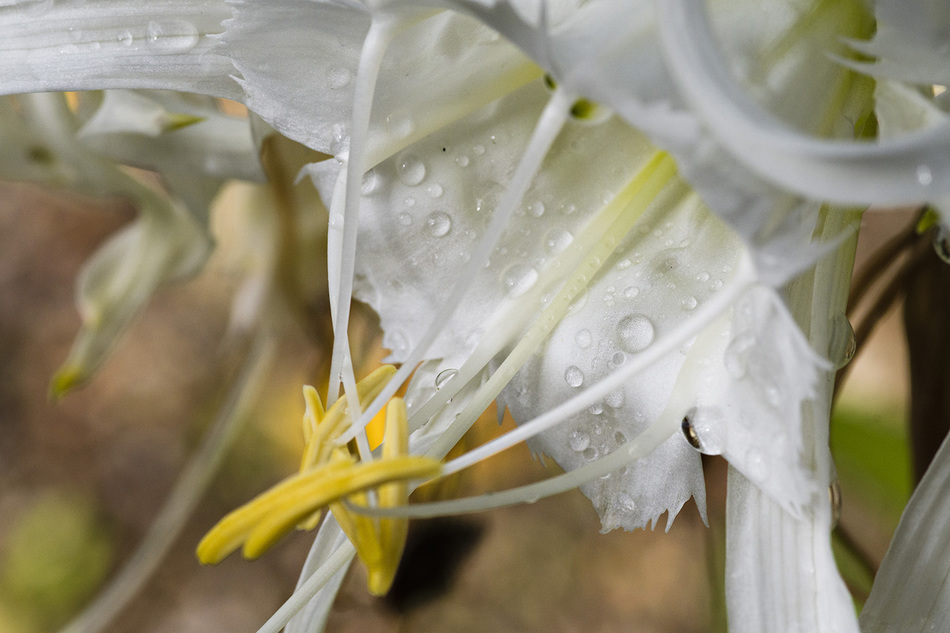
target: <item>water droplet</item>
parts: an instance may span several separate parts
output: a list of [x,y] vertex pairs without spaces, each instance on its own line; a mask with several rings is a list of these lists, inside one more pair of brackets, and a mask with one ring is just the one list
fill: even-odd
[[582,289],[577,295],[569,306],[568,309],[568,313],[576,313],[583,309],[587,303],[588,297],[588,293],[586,289]]
[[629,286],[624,290],[623,295],[626,299],[632,299],[638,296],[640,291],[639,287],[635,286]]
[[501,282],[509,297],[517,297],[522,295],[528,291],[537,281],[539,277],[537,270],[530,266],[522,264],[515,264],[505,269],[501,277]]
[[418,185],[425,179],[426,173],[426,168],[423,162],[417,156],[410,154],[402,154],[396,162],[396,170],[399,180],[404,184],[408,186],[414,186]]
[[589,413],[593,415],[598,416],[602,414],[604,410],[602,403],[593,403],[588,409]]
[[597,458],[599,453],[594,447],[589,447],[582,452],[583,457],[588,460],[593,460]]
[[484,145],[478,144],[473,147],[472,150],[476,155],[482,155],[485,153],[486,149]]
[[683,418],[681,424],[681,429],[687,442],[696,450],[702,450],[702,445],[695,429],[692,424],[691,415],[695,414],[695,409],[691,409]]
[[199,41],[198,29],[188,21],[180,19],[159,20],[148,22],[146,34],[146,43],[149,49],[156,52],[169,54],[185,52],[195,47]]
[[755,336],[747,332],[739,335],[731,341],[724,353],[724,362],[727,372],[735,379],[740,379],[744,377],[748,370],[748,358],[756,342]]
[[428,215],[425,220],[425,230],[427,234],[433,237],[442,237],[446,235],[450,232],[452,225],[452,221],[449,215],[441,211],[437,211]]
[[854,331],[847,317],[843,312],[839,312],[834,317],[832,321],[831,336],[828,354],[831,361],[837,369],[844,367],[850,362],[854,355],[856,350],[856,340]]
[[436,377],[435,380],[435,386],[437,390],[441,389],[448,381],[458,374],[458,370],[453,368],[442,370]]
[[556,255],[564,251],[573,241],[573,234],[562,228],[553,228],[546,233],[544,237],[545,243],[545,250],[550,255]]
[[463,154],[458,156],[455,160],[458,166],[463,167],[463,168],[468,166],[470,162],[470,158],[467,155]]
[[698,274],[697,273],[696,279],[701,282],[705,282],[709,280],[710,276],[708,272],[702,272]]
[[612,408],[617,409],[621,408],[623,406],[625,398],[623,388],[611,392],[606,395],[604,400],[607,405]]
[[327,74],[327,80],[330,87],[334,89],[340,89],[346,87],[350,82],[352,78],[352,73],[348,69],[341,67],[337,67],[329,70]]
[[590,444],[590,436],[583,431],[573,430],[569,436],[568,442],[571,449],[576,452],[581,452],[588,448]]
[[578,388],[582,386],[584,381],[585,376],[584,375],[580,368],[575,365],[571,365],[567,367],[564,375],[565,381],[571,388]]
[[390,134],[395,137],[401,139],[407,138],[413,133],[415,126],[410,114],[407,110],[399,110],[391,113],[385,118],[386,127]]
[[933,179],[932,171],[929,166],[925,165],[919,165],[916,170],[917,179],[920,184],[924,186],[928,186],[932,183]]
[[528,211],[532,216],[536,217],[540,217],[544,215],[545,210],[545,206],[541,201],[537,201],[528,206]]
[[133,40],[133,36],[131,32],[126,30],[117,35],[117,41],[121,43],[125,46],[131,46]]
[[404,199],[403,203],[405,207],[410,208],[415,206],[416,202],[414,198],[410,196]]
[[626,355],[622,352],[618,351],[613,354],[611,358],[611,364],[615,366],[615,367],[620,366],[624,364],[626,360]]
[[590,330],[586,329],[581,329],[576,333],[575,337],[575,341],[576,345],[582,349],[586,349],[591,345],[592,341],[592,336]]
[[843,503],[842,499],[841,488],[839,480],[836,478],[830,485],[828,489],[829,499],[831,507],[831,520],[832,518],[831,528],[834,529],[839,523],[841,516]]
[[403,212],[398,215],[398,220],[400,224],[404,226],[408,226],[412,224],[412,217],[409,213]]
[[694,448],[707,455],[720,455],[725,446],[722,436],[725,427],[720,409],[705,407],[701,408],[693,407],[686,413],[681,423],[681,428],[689,444]]
[[644,315],[640,314],[632,314],[623,318],[618,322],[616,330],[620,341],[620,345],[625,351],[633,353],[641,351],[645,349],[653,342],[655,335],[655,329],[651,320]]
[[430,198],[437,199],[442,197],[444,193],[443,187],[440,184],[434,183],[427,186],[427,193]]
[[626,443],[627,439],[624,433],[618,430],[614,435],[614,439],[616,443],[621,445]]
[[697,299],[694,296],[690,295],[685,297],[680,301],[680,305],[684,310],[689,311],[695,309],[698,303]]
[[371,169],[364,174],[361,184],[361,194],[364,196],[369,196],[379,191],[382,183],[382,179],[376,171],[375,169]]

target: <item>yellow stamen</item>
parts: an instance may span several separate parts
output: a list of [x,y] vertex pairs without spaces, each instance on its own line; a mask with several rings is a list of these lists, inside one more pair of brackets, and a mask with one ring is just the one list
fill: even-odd
[[318,467],[306,473],[292,476],[226,516],[203,538],[196,551],[203,564],[216,564],[244,542],[243,554],[247,558],[256,558],[294,527],[296,523],[316,510],[350,495],[394,480],[431,478],[439,473],[441,466],[439,461],[415,456],[407,456],[365,463],[337,462]]
[[[311,387],[304,387],[304,395],[307,405],[304,422],[304,434],[307,444],[301,466],[301,473],[317,464],[326,463],[335,447],[333,442],[350,424],[347,405],[347,396],[343,396],[323,415],[317,417],[323,410],[323,406],[315,390]],[[357,388],[360,404],[367,404],[378,395],[396,372],[395,366],[384,365],[359,382]]]
[[[307,386],[303,391],[306,404],[303,427],[306,445],[300,471],[226,516],[201,540],[196,553],[203,564],[215,564],[242,545],[245,558],[257,558],[294,528],[313,529],[320,520],[323,507],[329,506],[343,530],[354,544],[368,572],[368,589],[375,595],[384,595],[391,586],[405,543],[409,520],[404,518],[375,518],[352,512],[343,502],[344,498],[359,506],[375,505],[367,490],[376,489],[375,504],[388,509],[408,503],[409,479],[427,479],[439,475],[442,463],[430,458],[408,455],[408,420],[404,400],[395,397],[384,410],[385,429],[381,459],[360,463],[345,447],[333,443],[351,423],[344,396],[326,412],[315,388]],[[360,402],[368,402],[378,395],[396,370],[386,365],[357,384]]]

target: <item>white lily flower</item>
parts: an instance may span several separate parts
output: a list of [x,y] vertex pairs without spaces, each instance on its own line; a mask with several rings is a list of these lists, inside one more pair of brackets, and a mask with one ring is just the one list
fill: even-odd
[[[667,509],[672,516],[691,494],[702,494],[695,475],[697,462],[682,439],[644,459],[657,445],[663,444],[696,409],[699,443],[704,433],[711,452],[723,451],[751,477],[770,490],[787,509],[797,514],[803,505],[812,506],[831,477],[827,457],[801,472],[803,441],[797,411],[803,401],[813,396],[819,361],[778,306],[778,319],[768,318],[779,301],[752,294],[741,314],[749,314],[749,325],[716,322],[757,280],[780,284],[816,259],[816,251],[803,248],[801,226],[780,218],[794,207],[766,187],[749,187],[720,206],[752,246],[760,277],[749,273],[742,247],[722,229],[698,229],[695,222],[678,225],[686,231],[664,246],[661,240],[632,239],[622,246],[615,237],[603,255],[585,262],[583,251],[595,248],[598,208],[623,195],[623,170],[606,175],[619,179],[611,195],[595,180],[585,187],[585,170],[569,156],[585,141],[597,144],[601,159],[611,155],[612,139],[622,146],[610,164],[636,163],[636,141],[623,139],[623,124],[616,120],[599,125],[604,139],[587,127],[571,142],[571,125],[564,129],[565,93],[557,92],[543,112],[539,103],[527,120],[541,118],[531,139],[517,117],[532,104],[527,87],[470,119],[439,131],[385,161],[376,163],[371,120],[363,117],[370,130],[360,138],[357,157],[373,167],[356,189],[345,179],[362,176],[362,170],[352,171],[354,141],[337,154],[349,172],[331,163],[314,167],[315,178],[325,191],[334,191],[330,218],[338,217],[338,228],[351,226],[354,190],[361,195],[359,235],[354,253],[357,294],[379,311],[393,359],[411,366],[423,358],[439,358],[439,376],[452,376],[447,386],[440,384],[440,396],[413,412],[414,424],[423,435],[431,436],[425,421],[462,386],[478,375],[499,352],[512,348],[519,337],[529,345],[513,347],[512,362],[499,366],[485,388],[490,395],[474,393],[475,411],[499,394],[518,419],[551,410],[516,436],[524,438],[586,409],[572,427],[548,430],[539,445],[568,469],[586,464],[564,479],[565,485],[579,485],[631,463],[624,474],[608,476],[609,483],[587,488],[608,526],[641,527]],[[561,403],[574,390],[607,374],[666,335],[653,321],[672,328],[678,345],[688,345],[695,335],[709,327],[709,332],[691,345],[697,348],[691,371],[682,370],[685,353],[680,351],[663,363],[657,363],[670,349],[649,362],[653,381],[630,382],[617,377],[614,390],[590,389],[566,403]],[[836,587],[833,602],[838,615],[851,611],[830,557],[827,535],[830,519],[823,529],[779,510],[781,521],[820,533],[824,529],[824,547],[814,551],[824,561],[817,585],[829,582]],[[715,262],[717,249],[727,259],[722,272],[735,272],[732,289],[715,298],[727,297],[724,306],[709,298],[715,310],[702,310],[710,292],[703,284],[711,278],[703,267]],[[408,513],[458,511],[534,498],[560,488],[555,483],[512,494],[495,495],[490,502],[450,503]],[[672,220],[684,194],[667,193],[660,197],[651,228],[661,236],[679,223]],[[762,342],[765,322],[787,333],[786,353],[762,354],[749,349],[769,349]],[[553,328],[551,339],[537,369],[523,371],[521,380],[514,375]],[[739,421],[757,419],[771,407],[777,424],[757,426],[762,435],[756,439]],[[662,192],[672,174],[658,176],[649,160],[639,173],[643,179],[661,178],[646,204]],[[443,454],[466,427],[462,424],[437,441],[429,454]],[[488,223],[483,210],[493,208],[504,217],[514,213],[503,234]],[[465,280],[462,288],[475,290],[447,300],[450,309],[444,308],[447,281],[460,277]],[[566,307],[583,289],[589,310],[562,319]],[[558,169],[571,173],[575,186],[568,200],[558,189]],[[740,405],[726,401],[715,375],[738,394],[747,389]],[[776,371],[785,394],[774,384],[761,384],[762,368]],[[697,310],[695,320],[684,317],[689,326],[676,328],[675,312]],[[662,290],[684,285],[684,294],[673,296],[675,311]],[[529,327],[527,319],[541,312],[546,298],[554,308]],[[680,472],[678,480],[662,482],[648,473]],[[571,285],[570,269],[587,264],[588,272],[577,272],[582,283]],[[777,616],[778,621],[796,622],[796,614],[787,608]],[[805,256],[782,259],[795,243]],[[440,327],[423,334],[424,325],[435,315]],[[747,211],[749,202],[759,211],[773,211],[762,219]],[[507,148],[490,147],[487,139],[505,138]],[[522,18],[531,14],[508,8],[500,14]],[[636,302],[640,288],[630,282],[642,279],[648,291]],[[619,271],[599,273],[601,265],[618,263]],[[448,465],[449,471],[472,462],[473,456]],[[466,273],[466,264],[473,259],[486,264]],[[614,372],[628,379],[640,365],[631,361],[629,373]],[[629,292],[626,303],[616,296],[620,285]],[[762,467],[777,458],[789,468]],[[683,272],[670,275],[675,281],[663,281],[663,276],[682,266]],[[487,242],[489,251],[479,257],[471,255]],[[711,245],[703,250],[699,238],[705,233]],[[782,356],[790,365],[784,370],[774,361]],[[381,76],[380,87],[388,86],[381,68],[372,69]],[[495,231],[498,235],[478,243],[479,236]],[[416,38],[426,22],[413,22]],[[598,336],[577,323],[596,325]],[[790,216],[797,221],[809,216],[799,211]],[[719,425],[708,421],[728,411]],[[583,199],[585,190],[596,194],[593,201]],[[472,414],[463,410],[460,418],[472,422]],[[784,555],[797,558],[800,550],[793,548]],[[694,265],[687,258],[695,252],[701,255]],[[506,190],[504,174],[515,174]],[[352,250],[342,238],[340,252]],[[636,254],[636,266],[623,254]],[[494,448],[478,452],[478,458],[498,449]],[[596,459],[613,450],[612,459]],[[626,439],[640,434],[629,448]],[[473,13],[491,16],[494,9]],[[816,436],[815,429],[808,430],[810,442]],[[710,405],[711,413],[696,404]],[[464,304],[453,313],[457,300]],[[775,582],[765,590],[776,591]]]
[[[177,89],[237,99],[281,133],[331,157],[308,168],[330,209],[329,286],[336,331],[328,406],[337,401],[340,381],[348,398],[338,445],[355,438],[359,451],[318,466],[336,472],[344,459],[380,471],[393,457],[374,458],[363,428],[416,369],[407,394],[410,461],[443,457],[491,401],[498,399],[521,424],[518,430],[441,466],[450,474],[524,439],[569,471],[549,481],[487,497],[404,508],[390,503],[367,511],[394,517],[479,510],[579,487],[590,497],[606,529],[654,526],[665,511],[668,527],[690,496],[706,512],[699,450],[729,459],[729,604],[733,630],[857,631],[856,619],[830,553],[831,512],[825,495],[833,470],[826,440],[834,328],[844,304],[856,214],[797,199],[790,191],[831,202],[892,202],[950,193],[922,179],[920,164],[934,177],[947,171],[945,125],[932,137],[864,145],[853,143],[870,111],[871,82],[837,60],[874,26],[860,2],[711,3],[708,15],[697,3],[617,0],[372,2],[295,0],[124,4],[20,2],[0,8],[0,89],[4,92],[124,87]],[[275,630],[319,590],[292,630],[320,629],[353,549],[342,536],[345,530],[363,559],[374,544],[339,500],[354,489],[323,490],[339,521],[324,522],[294,598],[263,630]],[[127,162],[142,140],[174,125],[161,98],[119,93],[106,99],[103,117],[89,121],[84,133],[98,151]],[[360,402],[346,336],[352,296],[376,308],[399,373],[371,402]],[[136,255],[153,274],[142,293],[201,264],[200,248],[150,252],[119,244],[104,254],[109,269]],[[207,198],[206,181],[177,172],[192,201]],[[254,175],[241,142],[228,175]],[[215,131],[157,153],[162,160],[219,135]],[[315,509],[288,502],[290,523],[309,523]],[[898,48],[884,29],[872,47],[883,55]],[[264,519],[256,538],[276,528]],[[869,173],[881,177],[863,191]]]

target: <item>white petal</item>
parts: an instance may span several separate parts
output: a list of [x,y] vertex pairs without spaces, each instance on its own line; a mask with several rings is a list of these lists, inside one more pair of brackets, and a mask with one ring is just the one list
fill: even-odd
[[919,633],[946,630],[950,621],[950,534],[947,528],[950,517],[950,497],[946,494],[950,486],[950,441],[945,440],[913,495],[902,516],[893,540],[877,574],[871,593],[861,614],[860,620],[863,633]]
[[[548,94],[537,83],[491,105],[462,122],[435,133],[367,173],[364,183],[357,275],[357,297],[379,310],[386,335],[384,343],[398,360],[415,344],[428,315],[434,314],[490,218],[523,151]],[[582,226],[629,177],[622,165],[635,166],[648,155],[649,147],[619,121],[596,127],[568,126],[556,142],[523,203],[492,256],[428,355],[458,361],[459,354],[466,354],[490,325],[490,318],[502,303],[524,296],[540,278],[545,266],[568,246]],[[597,169],[586,157],[594,151],[617,168],[607,170]],[[512,316],[525,319],[534,311],[519,309]]]
[[163,88],[237,99],[242,93],[231,77],[235,69],[214,35],[223,32],[222,21],[232,14],[227,5],[219,0],[170,0],[161,2],[88,0],[17,0],[0,7],[0,93],[9,94],[33,92],[114,88]]
[[[550,409],[588,385],[596,383],[650,347],[657,338],[686,320],[732,276],[742,252],[740,242],[700,204],[681,182],[669,187],[619,248],[560,324],[540,353],[511,381],[504,398],[515,420],[525,420]],[[686,358],[685,349],[666,358],[568,422],[546,432],[528,443],[553,458],[568,471],[609,453],[636,436],[669,408],[678,421],[695,402],[691,384],[676,399],[671,396]],[[582,487],[600,514],[605,528],[642,528],[668,510],[670,521],[690,496],[696,496],[701,509],[705,505],[699,456],[677,433],[653,453],[600,480]]]
[[853,48],[879,59],[874,63],[856,64],[859,68],[881,77],[887,77],[917,84],[950,84],[950,50],[947,46],[947,34],[950,27],[950,6],[941,0],[877,0],[874,4],[877,21],[877,30],[872,40],[866,42],[852,41]]
[[127,197],[138,207],[139,218],[107,241],[84,266],[77,281],[77,303],[83,323],[69,356],[53,381],[53,393],[57,395],[89,377],[105,359],[113,344],[155,289],[162,284],[196,272],[210,253],[211,244],[205,228],[179,201],[170,200],[125,174],[115,164],[96,155],[75,139],[77,121],[61,94],[35,94],[18,97],[22,112],[13,120],[22,125],[21,134],[14,136],[15,141],[27,144],[26,154],[40,154],[42,169],[29,170],[25,175],[35,175],[48,184],[67,186],[90,195]]
[[[370,23],[370,14],[357,3],[296,0],[263,3],[235,0],[235,18],[228,22],[224,39],[242,77],[242,85],[247,93],[246,104],[282,133],[316,150],[335,155],[346,151],[358,56]],[[374,164],[435,130],[479,108],[539,75],[537,68],[494,33],[466,17],[447,12],[432,17],[401,32],[387,50],[375,94],[369,141],[369,165]]]
[[929,131],[878,143],[840,142],[817,140],[804,135],[768,113],[750,98],[732,75],[723,60],[702,11],[682,0],[671,0],[660,5],[664,49],[677,82],[718,142],[750,170],[781,186],[808,196],[844,204],[888,204],[915,203],[950,194],[950,125],[942,125]]
[[794,518],[734,469],[729,468],[727,515],[726,595],[731,633],[787,632],[792,633],[859,633],[850,597],[837,571],[830,544],[830,505],[826,496],[810,508],[803,519]]
[[780,298],[773,290],[760,286],[749,292],[736,306],[732,316],[709,357],[709,366],[695,388],[695,407],[689,414],[691,424],[705,452],[721,453],[730,464],[789,513],[800,517],[800,509],[822,490],[804,453],[802,406],[816,396],[819,376],[831,367],[812,350]]
[[237,179],[264,181],[264,175],[258,159],[258,150],[252,138],[250,123],[245,119],[226,116],[211,104],[195,103],[179,94],[120,90],[106,92],[103,104],[78,132],[83,144],[120,163],[157,171],[165,175],[187,176],[216,180]]

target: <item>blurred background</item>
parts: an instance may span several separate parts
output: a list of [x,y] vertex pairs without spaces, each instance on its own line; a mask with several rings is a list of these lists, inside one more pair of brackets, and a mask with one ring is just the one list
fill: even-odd
[[[0,185],[0,633],[43,633],[56,631],[82,610],[134,552],[221,404],[238,368],[226,336],[231,305],[239,280],[227,258],[227,216],[216,220],[221,247],[200,279],[159,292],[94,381],[55,404],[48,401],[48,380],[65,357],[80,322],[73,304],[73,283],[81,265],[104,239],[135,216],[132,209],[117,201],[95,201],[24,185]],[[413,523],[407,557],[413,569],[427,570],[421,579],[401,573],[392,596],[381,600],[367,595],[363,570],[354,564],[330,618],[328,631],[576,632],[682,633],[724,630],[723,575],[725,464],[715,457],[706,462],[711,526],[705,527],[690,501],[668,533],[648,532],[599,534],[600,522],[586,498],[576,491],[532,504],[453,519]],[[313,535],[297,532],[257,562],[231,556],[217,567],[200,567],[193,552],[198,540],[220,517],[298,468],[300,451],[301,384],[319,381],[326,350],[288,327],[259,398],[209,490],[164,563],[138,596],[106,630],[115,633],[255,632],[292,591]],[[843,496],[842,536],[836,540],[841,566],[858,604],[867,596],[872,568],[879,564],[911,490],[912,472],[905,429],[908,382],[900,310],[890,310],[854,360],[831,431]],[[552,475],[557,466],[540,464],[522,445],[443,484],[427,495],[462,495],[509,487]],[[861,260],[907,226],[915,212],[868,213],[858,253]],[[479,442],[500,431],[490,410],[472,441]]]

